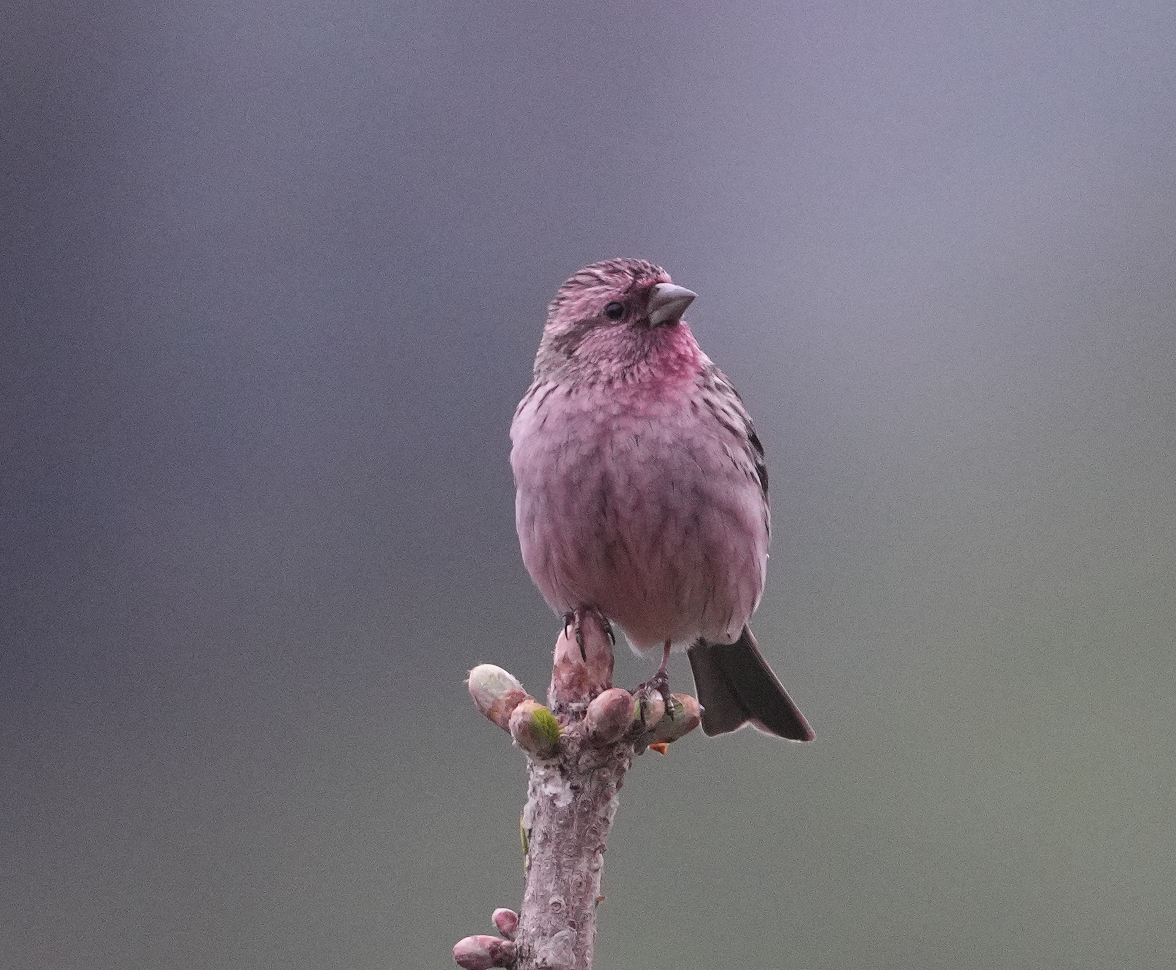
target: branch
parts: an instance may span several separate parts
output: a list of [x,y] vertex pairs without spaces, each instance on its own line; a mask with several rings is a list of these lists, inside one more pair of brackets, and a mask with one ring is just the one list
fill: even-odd
[[480,711],[505,730],[528,756],[528,794],[522,817],[525,858],[525,886],[521,910],[496,909],[492,920],[502,936],[467,936],[454,947],[455,961],[466,970],[506,967],[515,970],[591,970],[603,859],[623,780],[634,756],[650,746],[664,753],[667,745],[697,727],[702,716],[698,701],[687,695],[672,695],[668,708],[659,693],[639,690],[636,695],[611,686],[613,659],[610,636],[599,618],[586,614],[582,619],[583,649],[566,628],[557,641],[547,707],[538,703],[510,673],[486,663],[471,670],[468,687]]

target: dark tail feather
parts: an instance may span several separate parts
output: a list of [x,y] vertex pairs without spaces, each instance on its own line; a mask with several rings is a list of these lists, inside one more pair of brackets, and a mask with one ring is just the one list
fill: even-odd
[[733,731],[748,723],[764,732],[795,741],[810,741],[815,737],[813,731],[759,651],[750,630],[745,626],[739,639],[731,645],[715,644],[700,640],[688,649],[699,701],[703,707],[702,726],[705,733],[711,736]]

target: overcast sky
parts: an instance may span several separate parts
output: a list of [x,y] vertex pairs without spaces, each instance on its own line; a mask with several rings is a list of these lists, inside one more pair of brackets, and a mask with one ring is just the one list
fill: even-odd
[[[617,255],[650,258],[699,295],[687,315],[702,345],[743,392],[769,456],[775,543],[756,635],[819,735],[803,748],[746,731],[640,758],[627,782],[607,859],[597,958],[599,967],[1168,968],[1173,964],[1176,520],[1176,9],[1168,0],[1091,3],[523,3],[224,0],[192,4],[13,2],[0,20],[0,949],[12,970],[448,967],[452,944],[522,897],[517,821],[525,784],[523,756],[469,704],[462,678],[475,662],[499,662],[542,693],[558,628],[517,556],[507,434],[555,288],[582,264]],[[654,666],[625,652],[615,676],[632,687]],[[670,675],[685,690],[689,666],[679,657]]]

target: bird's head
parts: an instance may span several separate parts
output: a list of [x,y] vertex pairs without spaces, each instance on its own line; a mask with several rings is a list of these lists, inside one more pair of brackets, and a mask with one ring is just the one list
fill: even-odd
[[674,284],[664,269],[645,260],[620,258],[595,263],[574,274],[561,287],[551,303],[536,364],[536,374],[566,374],[608,377],[642,362],[659,347],[679,342],[669,332],[682,329],[686,344],[696,346],[680,318],[697,294]]

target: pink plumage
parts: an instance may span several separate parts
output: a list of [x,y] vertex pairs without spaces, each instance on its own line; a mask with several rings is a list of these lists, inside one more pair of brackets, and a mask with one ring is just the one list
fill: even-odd
[[704,713],[703,730],[715,735],[750,722],[764,731],[797,740],[811,740],[811,730],[759,653],[747,625],[764,587],[769,535],[766,465],[750,416],[730,383],[699,347],[682,315],[696,294],[674,285],[666,271],[644,260],[613,259],[586,267],[563,284],[551,305],[535,363],[533,383],[517,409],[511,431],[511,460],[517,488],[516,521],[525,566],[549,605],[561,614],[595,609],[622,629],[635,648],[687,646]]

